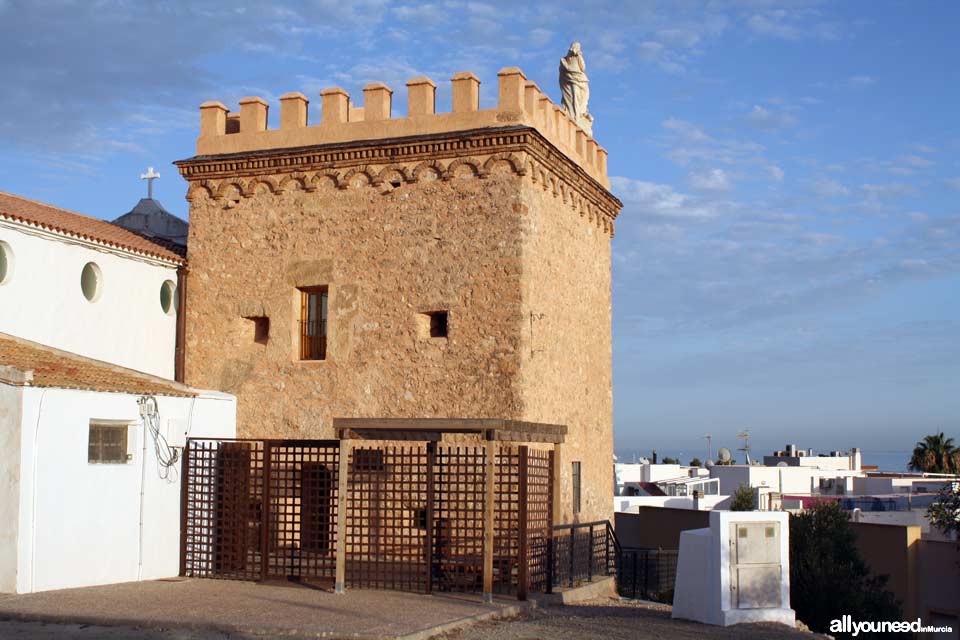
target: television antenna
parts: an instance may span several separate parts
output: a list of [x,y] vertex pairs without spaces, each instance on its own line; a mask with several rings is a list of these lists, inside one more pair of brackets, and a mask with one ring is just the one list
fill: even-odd
[[745,464],[750,465],[751,463],[750,456],[750,452],[749,437],[750,433],[748,429],[745,429],[737,433],[736,437],[743,440],[743,446],[737,449],[740,451],[743,451],[745,455]]

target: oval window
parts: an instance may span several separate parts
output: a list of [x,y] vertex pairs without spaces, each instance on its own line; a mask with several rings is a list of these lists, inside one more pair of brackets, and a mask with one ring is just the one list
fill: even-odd
[[176,290],[176,286],[172,280],[165,280],[161,286],[160,293],[160,301],[161,307],[164,313],[170,315],[176,310],[176,302],[175,298]]
[[3,241],[0,241],[0,285],[4,284],[9,281],[13,271],[13,254],[9,244]]
[[100,268],[94,262],[89,262],[83,268],[81,275],[81,289],[84,296],[89,302],[95,302],[100,296],[102,285],[102,276]]

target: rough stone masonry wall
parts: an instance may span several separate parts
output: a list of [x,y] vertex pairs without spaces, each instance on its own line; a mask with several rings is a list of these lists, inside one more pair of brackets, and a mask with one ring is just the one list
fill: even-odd
[[[522,311],[525,321],[520,384],[524,420],[563,424],[569,429],[566,441],[558,450],[560,512],[556,517],[557,523],[584,522],[612,519],[613,455],[610,236],[570,205],[570,194],[563,194],[549,178],[532,170],[523,190],[523,246]],[[572,461],[581,461],[581,512],[575,517],[572,511]]]
[[[467,174],[447,181],[423,179],[394,188],[388,182],[340,189],[322,180],[311,193],[295,181],[274,177],[279,193],[260,185],[250,197],[224,191],[215,199],[203,189],[192,190],[187,317],[186,382],[194,387],[219,389],[238,395],[238,435],[242,437],[333,438],[332,417],[520,417],[521,397],[514,385],[520,362],[522,248],[518,218],[521,178],[509,172],[493,172],[482,180]],[[329,285],[328,355],[325,361],[298,361],[299,296],[297,286]],[[421,311],[449,310],[449,339],[424,336]],[[269,338],[264,345],[254,341],[254,322],[243,317],[269,316]]]

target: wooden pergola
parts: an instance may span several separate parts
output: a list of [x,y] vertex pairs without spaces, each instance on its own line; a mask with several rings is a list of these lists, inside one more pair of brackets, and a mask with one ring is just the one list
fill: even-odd
[[477,434],[485,441],[544,443],[563,444],[567,428],[563,425],[496,419],[458,419],[436,418],[413,419],[401,418],[334,418],[333,426],[338,438],[342,440],[392,440],[441,441],[444,434]]
[[[341,504],[345,504],[345,497],[349,489],[348,466],[344,461],[349,460],[354,441],[415,441],[432,443],[441,442],[444,435],[477,435],[482,442],[485,453],[483,521],[484,525],[483,546],[483,600],[490,602],[493,596],[494,536],[496,479],[495,462],[499,443],[537,443],[558,445],[564,442],[567,428],[563,425],[499,419],[397,418],[334,418],[333,423],[334,430],[340,442],[338,488]],[[345,590],[346,578],[346,518],[337,518],[335,589],[339,594]],[[525,591],[519,596],[525,598]]]

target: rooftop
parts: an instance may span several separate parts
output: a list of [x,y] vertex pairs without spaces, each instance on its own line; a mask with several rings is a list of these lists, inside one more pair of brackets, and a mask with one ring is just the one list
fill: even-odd
[[9,193],[0,192],[0,220],[7,220],[32,226],[66,236],[84,240],[123,251],[155,258],[180,265],[185,262],[183,257],[159,244],[112,223]]
[[54,348],[6,334],[0,332],[0,381],[25,386],[87,390],[94,391],[171,396],[192,397],[198,395],[192,389],[173,381]]

